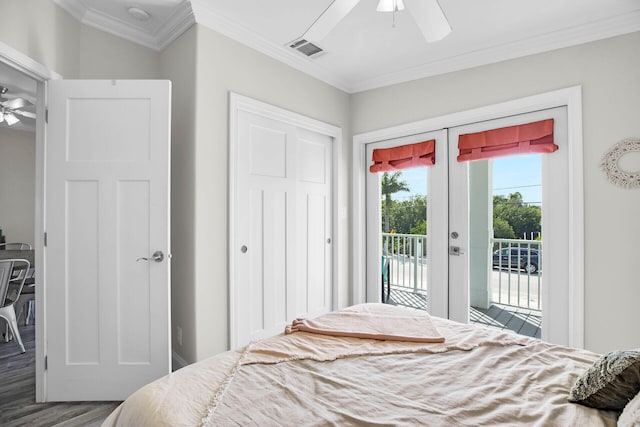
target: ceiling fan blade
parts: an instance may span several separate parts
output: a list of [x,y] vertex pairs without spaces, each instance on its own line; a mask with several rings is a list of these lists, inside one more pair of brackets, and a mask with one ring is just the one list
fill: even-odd
[[358,4],[360,0],[334,0],[329,6],[316,20],[301,38],[311,41],[320,41],[325,38],[346,15]]
[[21,116],[33,119],[36,119],[36,114],[31,112],[19,110],[12,110],[13,113]]
[[13,109],[19,109],[32,104],[28,101],[22,98],[15,98],[2,102],[2,106],[6,108]]
[[440,40],[447,36],[451,31],[451,27],[437,0],[406,0],[408,4],[407,7],[424,36],[427,42],[432,42]]
[[11,112],[5,112],[4,115],[4,119],[7,124],[7,125],[12,126],[21,121]]

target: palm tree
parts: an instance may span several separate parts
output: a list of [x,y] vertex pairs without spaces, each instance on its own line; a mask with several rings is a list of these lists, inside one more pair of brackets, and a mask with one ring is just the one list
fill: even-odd
[[398,181],[402,174],[402,171],[397,171],[390,174],[384,171],[381,182],[381,192],[385,197],[385,219],[384,232],[388,233],[390,230],[390,223],[391,195],[401,191],[411,191],[405,181]]

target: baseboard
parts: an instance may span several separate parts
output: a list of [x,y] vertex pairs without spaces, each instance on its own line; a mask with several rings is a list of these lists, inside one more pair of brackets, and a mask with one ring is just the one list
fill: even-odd
[[174,351],[172,353],[172,371],[175,371],[188,365],[190,364],[178,354]]

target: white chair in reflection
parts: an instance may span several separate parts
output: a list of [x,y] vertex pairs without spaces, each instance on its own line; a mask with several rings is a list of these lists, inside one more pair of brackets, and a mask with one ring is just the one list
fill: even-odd
[[0,261],[0,318],[2,318],[8,323],[8,329],[5,333],[5,340],[9,341],[9,329],[19,346],[22,353],[24,353],[25,349],[19,332],[14,305],[18,300],[22,291],[30,266],[29,261],[22,259],[9,259]]
[[32,250],[32,246],[28,243],[14,242],[10,242],[8,243],[0,243],[0,250],[4,249],[9,250]]
[[15,305],[17,312],[17,320],[20,324],[20,319],[24,314],[24,324],[25,326],[29,325],[31,321],[35,322],[35,272],[32,267],[27,274],[23,288],[19,298]]
[[[17,312],[18,323],[23,314],[25,315],[25,325],[29,325],[30,321],[35,318],[35,289],[34,270],[32,268],[27,272],[20,272],[23,273],[28,274],[25,284],[19,299],[14,306]],[[32,250],[32,244],[20,242],[10,242],[6,243],[0,243],[0,250]],[[12,280],[21,279],[13,276]]]

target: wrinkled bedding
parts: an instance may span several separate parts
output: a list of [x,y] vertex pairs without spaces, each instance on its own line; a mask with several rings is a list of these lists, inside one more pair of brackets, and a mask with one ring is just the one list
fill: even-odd
[[[239,350],[226,352],[177,371],[140,389],[111,414],[103,426],[130,426],[311,425],[362,425],[385,426],[399,425],[462,426],[615,426],[617,413],[597,410],[567,402],[567,395],[576,378],[599,356],[595,353],[549,344],[530,338],[433,317],[429,319],[445,340],[441,343],[404,342],[321,335],[304,332],[282,335],[253,343]],[[428,315],[390,306],[368,304],[346,309],[362,312]]]

